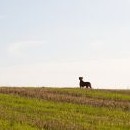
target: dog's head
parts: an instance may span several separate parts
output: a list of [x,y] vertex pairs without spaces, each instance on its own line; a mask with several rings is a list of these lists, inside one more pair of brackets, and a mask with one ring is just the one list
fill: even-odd
[[79,77],[79,80],[82,80],[83,78],[84,77]]

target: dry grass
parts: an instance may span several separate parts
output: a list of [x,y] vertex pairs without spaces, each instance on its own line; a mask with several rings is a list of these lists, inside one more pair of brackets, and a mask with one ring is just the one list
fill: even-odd
[[[122,91],[98,90],[86,90],[74,89],[77,91],[73,91],[73,89],[67,89],[43,88],[0,88],[0,93],[12,94],[22,96],[33,98],[35,98],[47,100],[59,102],[65,102],[79,104],[89,105],[97,107],[104,107],[115,108],[119,108],[125,110],[130,110],[130,98],[129,93],[130,95],[130,91]],[[114,96],[113,98],[113,94],[114,92]]]
[[72,88],[74,89],[66,88],[17,88],[1,87],[0,90],[0,126],[1,130],[7,129],[12,130],[24,130],[22,129],[29,130],[105,130],[109,130],[113,129],[118,130],[129,130],[130,126],[130,91],[95,90]]

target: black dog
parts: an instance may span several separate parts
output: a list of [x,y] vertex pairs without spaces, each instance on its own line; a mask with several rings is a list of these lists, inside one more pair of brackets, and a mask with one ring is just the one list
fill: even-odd
[[81,89],[82,87],[86,86],[86,88],[92,88],[91,85],[91,83],[89,82],[85,82],[83,81],[83,77],[79,77],[80,82],[79,85]]

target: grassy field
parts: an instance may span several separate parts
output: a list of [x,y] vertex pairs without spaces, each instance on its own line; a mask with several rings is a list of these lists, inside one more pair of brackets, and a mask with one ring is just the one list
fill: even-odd
[[0,130],[130,130],[130,90],[92,90],[88,89],[68,88],[17,88],[1,87],[0,90]]

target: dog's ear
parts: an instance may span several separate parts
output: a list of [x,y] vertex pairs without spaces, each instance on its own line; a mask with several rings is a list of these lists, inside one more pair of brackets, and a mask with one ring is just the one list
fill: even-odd
[[82,80],[83,78],[84,77],[79,77],[79,80]]

